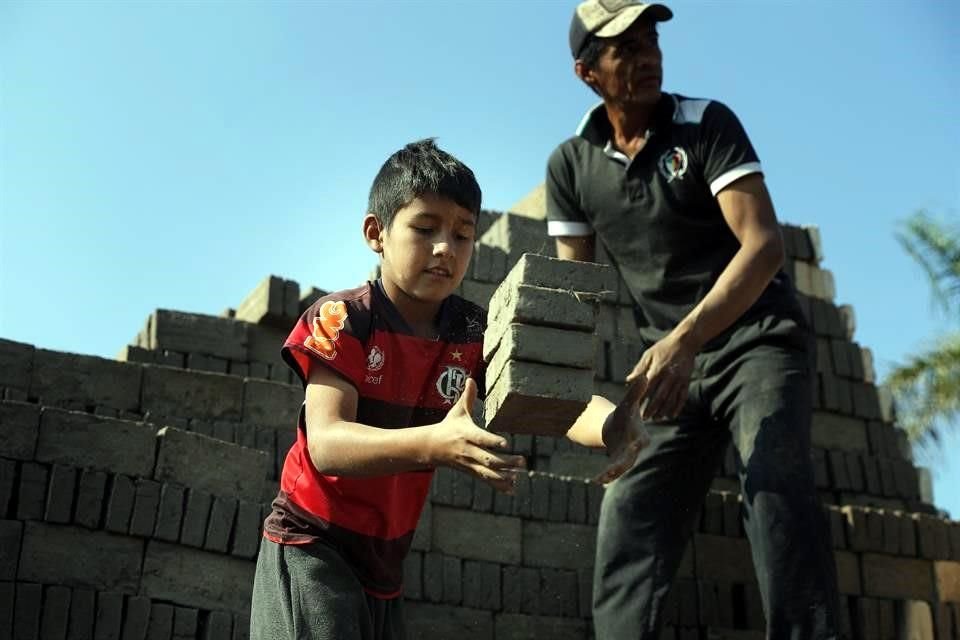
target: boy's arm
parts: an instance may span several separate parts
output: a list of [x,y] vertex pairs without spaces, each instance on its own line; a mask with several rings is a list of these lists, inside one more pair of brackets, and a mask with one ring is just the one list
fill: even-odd
[[628,470],[634,463],[639,453],[649,442],[649,437],[640,419],[636,401],[637,385],[633,384],[629,388],[623,400],[617,405],[602,396],[593,396],[587,406],[568,431],[566,435],[570,440],[585,447],[606,448],[610,459],[608,466],[593,480],[602,484],[611,482]]
[[470,379],[458,401],[439,424],[397,429],[384,429],[356,422],[358,395],[353,385],[322,365],[311,369],[306,390],[306,429],[309,455],[316,469],[325,475],[356,476],[379,475],[425,469],[435,466],[447,466],[476,475],[501,491],[508,491],[512,488],[515,471],[525,466],[523,457],[492,451],[505,448],[507,443],[503,437],[483,430],[472,422],[471,413],[476,396],[476,383]]

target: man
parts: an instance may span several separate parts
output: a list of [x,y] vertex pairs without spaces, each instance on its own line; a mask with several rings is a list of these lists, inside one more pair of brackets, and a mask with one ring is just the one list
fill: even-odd
[[[814,488],[810,449],[812,362],[811,336],[788,279],[782,274],[783,243],[758,159],[736,115],[721,103],[661,93],[662,67],[656,24],[673,17],[667,6],[620,0],[588,0],[577,6],[569,34],[576,75],[604,100],[584,117],[576,136],[562,143],[550,157],[546,180],[548,227],[562,259],[591,260],[601,245],[629,287],[645,352],[627,377],[630,386],[625,403],[642,418],[652,440],[631,469],[607,488],[600,515],[594,585],[594,617],[597,639],[658,638],[665,599],[705,495],[730,439],[737,453],[747,531],[767,619],[769,638],[836,638],[836,575],[826,522]],[[609,420],[604,437],[610,447],[625,436],[616,427],[630,421]]]

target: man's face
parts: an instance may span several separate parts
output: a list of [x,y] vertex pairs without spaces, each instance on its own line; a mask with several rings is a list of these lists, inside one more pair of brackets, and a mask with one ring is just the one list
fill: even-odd
[[624,32],[613,38],[606,39],[607,44],[603,50],[594,68],[587,70],[593,84],[605,100],[623,104],[654,104],[660,99],[662,79],[662,54],[659,47],[657,30],[654,21],[639,19]]

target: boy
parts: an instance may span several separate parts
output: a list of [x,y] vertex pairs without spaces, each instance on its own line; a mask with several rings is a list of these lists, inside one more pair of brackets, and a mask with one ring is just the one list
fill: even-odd
[[382,258],[380,280],[321,298],[305,312],[283,346],[282,355],[306,386],[295,443],[285,459],[279,493],[265,522],[253,593],[250,636],[255,640],[310,639],[349,640],[389,640],[405,637],[401,605],[402,569],[435,467],[442,464],[476,476],[503,492],[512,491],[516,471],[524,467],[523,457],[498,452],[506,447],[506,439],[476,426],[471,418],[483,369],[482,344],[486,318],[483,309],[453,294],[470,263],[482,193],[470,169],[426,139],[406,146],[386,160],[373,182],[362,228],[366,244]]

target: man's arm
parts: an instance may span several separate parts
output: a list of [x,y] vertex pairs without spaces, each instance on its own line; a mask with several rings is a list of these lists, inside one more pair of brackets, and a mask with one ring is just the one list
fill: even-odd
[[356,422],[358,399],[357,391],[351,384],[326,367],[318,366],[311,369],[306,390],[306,430],[309,456],[316,469],[325,475],[356,476],[382,475],[429,468],[435,465],[448,466],[477,476],[502,491],[509,491],[513,484],[513,471],[526,466],[522,457],[492,451],[507,448],[506,440],[477,426],[471,417],[477,390],[475,382],[470,378],[458,401],[439,424],[389,430]]
[[589,235],[587,236],[560,236],[556,237],[557,256],[561,259],[590,262],[595,260],[595,235]]
[[642,418],[672,418],[679,414],[686,399],[694,357],[705,344],[730,326],[753,305],[782,265],[784,258],[783,242],[770,197],[761,174],[751,174],[735,181],[717,194],[717,200],[725,220],[740,243],[740,248],[707,294],[673,331],[646,351],[626,380],[640,386],[638,394]]

